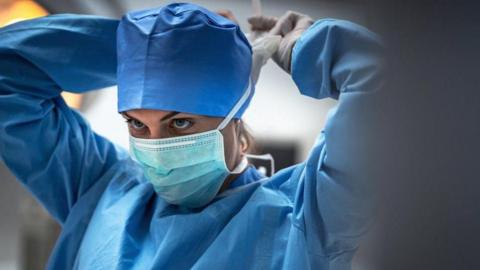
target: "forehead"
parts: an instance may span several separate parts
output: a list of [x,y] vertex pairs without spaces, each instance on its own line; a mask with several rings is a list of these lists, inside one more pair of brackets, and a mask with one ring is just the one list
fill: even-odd
[[136,118],[162,118],[169,115],[175,114],[178,112],[170,111],[159,110],[147,109],[132,109],[134,110],[129,110],[122,113],[124,115]]

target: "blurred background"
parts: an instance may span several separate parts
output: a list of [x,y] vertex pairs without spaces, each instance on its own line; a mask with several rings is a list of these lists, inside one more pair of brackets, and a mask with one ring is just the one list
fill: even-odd
[[[264,15],[279,16],[289,9],[308,14],[315,19],[330,17],[345,19],[361,24],[380,34],[386,41],[388,61],[386,90],[378,105],[383,112],[378,124],[378,137],[385,138],[366,157],[377,157],[378,170],[379,212],[377,221],[363,241],[354,261],[353,269],[480,269],[476,255],[480,223],[479,182],[480,124],[479,71],[480,25],[477,6],[471,1],[423,1],[394,3],[390,1],[334,0],[309,1],[263,0]],[[278,170],[303,160],[324,125],[328,110],[336,104],[334,100],[316,100],[300,96],[291,78],[270,61],[262,71],[255,96],[244,118],[263,151],[273,153]],[[60,229],[0,163],[0,269],[43,269],[46,261]],[[173,1],[120,1],[112,0],[80,1],[63,0],[31,1],[0,0],[0,26],[19,20],[58,13],[83,13],[119,18],[126,11],[163,5]],[[116,88],[108,88],[81,95],[65,94],[65,98],[87,118],[96,131],[122,146],[128,147],[127,125],[116,112]],[[244,31],[248,33],[247,17],[252,14],[251,2],[247,0],[191,1],[211,9],[231,9]]]

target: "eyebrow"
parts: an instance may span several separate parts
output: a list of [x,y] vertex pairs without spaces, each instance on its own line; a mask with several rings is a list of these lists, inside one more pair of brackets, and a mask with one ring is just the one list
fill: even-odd
[[171,112],[169,113],[160,119],[160,123],[161,122],[168,120],[170,118],[171,118],[176,115],[180,113],[178,112]]
[[[166,121],[167,120],[180,113],[181,112],[171,112],[169,113],[160,119],[160,122]],[[121,113],[126,117],[134,119],[138,121],[140,121],[137,118],[133,117],[126,112]]]

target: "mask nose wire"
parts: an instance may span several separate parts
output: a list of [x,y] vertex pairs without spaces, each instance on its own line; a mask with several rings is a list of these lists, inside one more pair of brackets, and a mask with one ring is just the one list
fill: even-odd
[[249,78],[248,85],[243,95],[242,96],[228,114],[219,125],[216,130],[223,130],[228,124],[231,120],[244,104],[250,95],[252,90],[252,80],[253,79]]

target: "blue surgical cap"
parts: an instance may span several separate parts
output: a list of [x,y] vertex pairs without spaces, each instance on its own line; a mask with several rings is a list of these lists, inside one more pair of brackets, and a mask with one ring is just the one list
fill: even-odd
[[[174,3],[160,8],[131,12],[123,16],[117,31],[117,41],[118,111],[122,112],[134,109],[153,109],[171,111],[218,117],[225,117],[244,93],[249,82],[253,50],[238,25],[229,20],[195,4]],[[240,118],[253,96],[253,92],[234,117]]]

